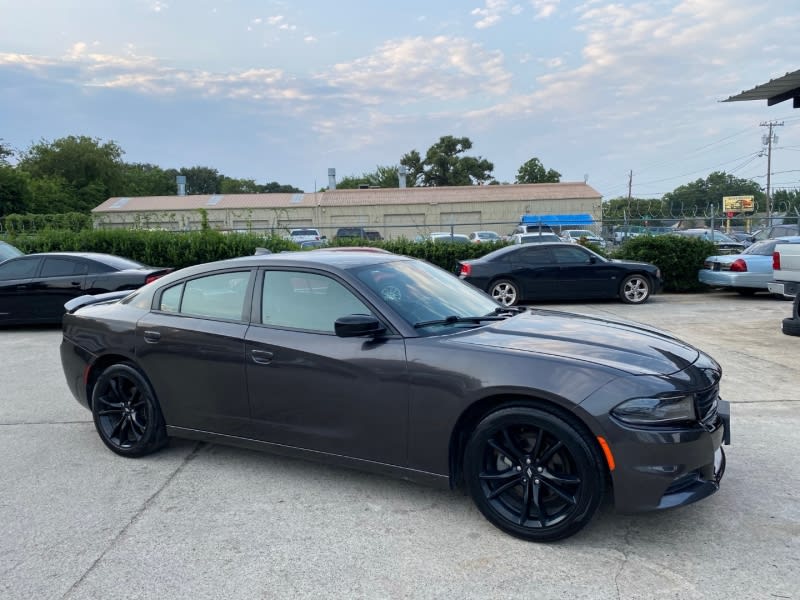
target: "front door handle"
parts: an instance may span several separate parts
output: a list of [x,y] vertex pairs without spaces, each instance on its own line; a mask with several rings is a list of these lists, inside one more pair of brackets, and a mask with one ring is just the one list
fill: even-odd
[[155,344],[160,341],[160,333],[156,331],[149,331],[145,330],[144,333],[144,339],[146,343]]
[[251,355],[253,362],[260,364],[271,364],[273,357],[273,353],[268,351],[260,350],[252,350]]

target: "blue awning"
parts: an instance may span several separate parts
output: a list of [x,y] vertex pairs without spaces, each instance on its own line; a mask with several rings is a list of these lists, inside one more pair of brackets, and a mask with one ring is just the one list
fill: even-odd
[[582,214],[552,215],[523,215],[521,218],[521,224],[540,224],[550,226],[562,227],[567,226],[584,226],[593,225],[595,222],[591,214],[584,213]]

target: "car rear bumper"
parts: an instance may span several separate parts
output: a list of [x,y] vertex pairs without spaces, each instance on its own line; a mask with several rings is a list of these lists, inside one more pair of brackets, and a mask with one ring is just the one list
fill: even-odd
[[800,290],[800,282],[782,281],[768,281],[767,286],[768,290],[772,293],[791,298],[796,296]]
[[698,276],[699,282],[715,287],[737,287],[761,289],[766,290],[770,274],[750,273],[741,273],[726,271],[714,271],[707,269],[700,269]]
[[683,430],[656,431],[640,429],[628,430],[626,435],[620,436],[610,445],[616,460],[616,468],[611,472],[614,491],[616,509],[624,514],[672,508],[689,504],[704,498],[718,491],[725,468],[726,460],[722,445],[730,442],[730,404],[719,399],[717,416],[712,426]]

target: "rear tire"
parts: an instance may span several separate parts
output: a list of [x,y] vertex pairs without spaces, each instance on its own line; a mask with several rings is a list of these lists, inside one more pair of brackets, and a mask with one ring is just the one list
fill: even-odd
[[158,450],[167,443],[167,437],[164,419],[155,395],[149,383],[142,373],[131,363],[119,363],[110,366],[103,371],[94,385],[92,396],[92,412],[96,429],[101,439],[110,450],[124,457],[140,457]]
[[520,293],[517,284],[507,279],[501,279],[492,283],[489,290],[490,294],[497,302],[503,306],[514,306],[518,304],[520,300]]
[[550,542],[574,535],[591,520],[601,501],[605,485],[603,464],[594,448],[594,442],[586,432],[557,415],[542,409],[530,407],[509,407],[490,414],[480,422],[468,441],[464,455],[464,476],[467,487],[477,507],[492,524],[511,535],[529,541]]

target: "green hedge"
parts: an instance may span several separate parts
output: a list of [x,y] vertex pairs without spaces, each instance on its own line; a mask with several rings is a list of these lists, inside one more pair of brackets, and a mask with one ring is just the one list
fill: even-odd
[[[181,232],[126,230],[44,230],[33,234],[9,235],[4,238],[25,252],[72,251],[102,252],[127,257],[149,265],[179,268],[201,263],[254,254],[255,247],[265,247],[276,253],[285,250],[298,250],[297,245],[278,236],[263,236],[252,234],[224,234],[211,230],[191,232]],[[615,258],[650,262],[660,267],[665,281],[665,290],[675,292],[697,291],[705,287],[697,281],[697,273],[706,257],[716,253],[715,245],[709,241],[665,235],[632,238],[626,241],[614,254]],[[402,239],[371,242],[360,240],[333,241],[334,246],[370,246],[426,260],[452,272],[459,260],[479,257],[506,244],[467,244],[419,242]]]
[[698,272],[702,267],[705,258],[719,253],[716,246],[710,241],[673,235],[663,235],[659,236],[640,236],[626,240],[614,254],[615,258],[648,262],[656,265],[661,269],[664,282],[664,290],[671,292],[687,292],[705,290],[706,286],[698,281]]
[[45,214],[10,214],[0,219],[0,232],[10,235],[39,232],[46,230],[58,230],[79,231],[92,229],[93,225],[91,216],[84,213],[73,213]]
[[73,251],[108,253],[133,259],[148,265],[180,268],[201,263],[253,254],[256,247],[266,247],[275,252],[298,248],[295,244],[276,236],[268,237],[246,234],[224,234],[214,231],[181,232],[119,230],[86,230],[78,232],[64,231],[45,231],[32,235],[6,237],[8,241],[24,252]]

